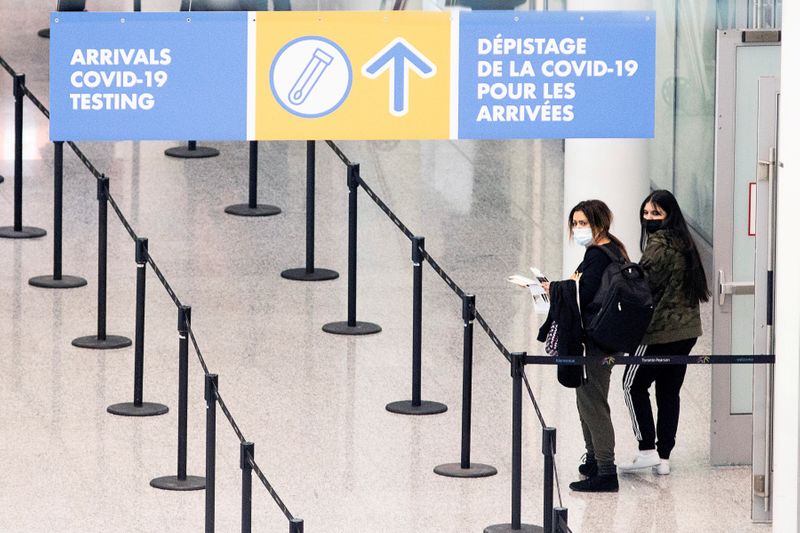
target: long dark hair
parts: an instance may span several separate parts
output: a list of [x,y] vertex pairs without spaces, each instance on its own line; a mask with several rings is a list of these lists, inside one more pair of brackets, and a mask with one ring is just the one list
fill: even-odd
[[613,215],[609,208],[602,200],[592,199],[579,202],[569,213],[567,221],[570,239],[573,237],[572,218],[575,212],[580,211],[584,213],[591,227],[595,239],[605,236],[618,247],[620,251],[627,261],[629,258],[625,246],[617,237],[610,233],[610,227],[613,220]]
[[[697,249],[679,205],[673,194],[666,190],[656,190],[646,197],[640,208],[640,221],[642,221],[645,207],[647,203],[651,203],[665,213],[666,217],[663,221],[661,228],[670,230],[680,244],[680,250],[684,255],[686,262],[686,268],[684,272],[684,293],[691,303],[707,302],[711,294],[707,284],[705,272]],[[643,224],[642,227],[640,241],[641,250],[644,252],[647,240],[647,233]]]

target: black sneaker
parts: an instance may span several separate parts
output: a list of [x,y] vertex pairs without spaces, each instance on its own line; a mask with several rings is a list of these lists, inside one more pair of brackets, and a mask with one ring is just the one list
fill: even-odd
[[569,488],[574,491],[579,492],[618,492],[619,487],[617,474],[611,474],[607,475],[597,475],[581,481],[570,483]]
[[586,478],[595,477],[598,473],[598,465],[596,460],[594,457],[590,458],[585,453],[582,458],[582,464],[579,465],[578,470],[580,474]]

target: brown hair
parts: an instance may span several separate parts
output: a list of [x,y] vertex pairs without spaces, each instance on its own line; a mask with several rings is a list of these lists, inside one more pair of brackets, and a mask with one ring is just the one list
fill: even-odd
[[579,202],[570,212],[567,221],[569,232],[569,237],[573,238],[572,218],[575,212],[581,212],[586,216],[596,241],[598,237],[606,237],[617,246],[627,261],[629,258],[625,246],[617,237],[610,233],[610,227],[613,220],[613,215],[609,208],[603,201],[595,199],[591,199]]

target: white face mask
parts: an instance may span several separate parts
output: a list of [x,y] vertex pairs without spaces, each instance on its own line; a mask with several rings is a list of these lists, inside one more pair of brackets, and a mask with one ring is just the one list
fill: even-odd
[[593,243],[593,236],[591,228],[587,227],[582,228],[577,228],[573,230],[573,237],[575,241],[578,245],[586,247]]

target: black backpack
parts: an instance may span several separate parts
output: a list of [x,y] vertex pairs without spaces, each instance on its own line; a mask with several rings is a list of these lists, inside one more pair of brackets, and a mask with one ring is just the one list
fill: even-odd
[[652,295],[643,270],[639,264],[627,261],[624,257],[616,255],[605,246],[598,246],[612,259],[602,275],[601,284],[592,302],[597,311],[585,318],[584,327],[587,338],[607,353],[616,352],[634,353],[649,326],[654,310]]

